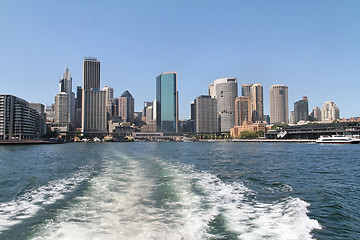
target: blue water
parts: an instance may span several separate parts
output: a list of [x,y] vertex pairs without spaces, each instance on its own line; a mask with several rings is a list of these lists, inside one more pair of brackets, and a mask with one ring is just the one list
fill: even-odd
[[360,239],[360,163],[359,159],[360,145],[325,145],[290,143],[219,143],[209,142],[179,143],[71,143],[59,145],[19,146],[0,146],[0,239]]

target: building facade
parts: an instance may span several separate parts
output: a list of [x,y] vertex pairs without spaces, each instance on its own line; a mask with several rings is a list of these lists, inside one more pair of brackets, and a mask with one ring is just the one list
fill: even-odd
[[250,107],[251,107],[250,111],[251,117],[249,120],[253,121],[251,122],[263,121],[264,119],[264,113],[263,94],[263,87],[259,84],[253,84],[250,89]]
[[235,100],[235,126],[240,126],[242,125],[244,121],[249,121],[251,115],[250,112],[250,98],[246,96],[240,96],[242,97],[237,97]]
[[326,101],[321,110],[321,119],[322,121],[326,121],[331,122],[340,119],[340,111],[339,109],[334,102],[330,101]]
[[59,83],[59,92],[55,97],[55,117],[54,119],[55,123],[63,124],[67,124],[69,126],[75,123],[75,114],[76,116],[75,107],[76,109],[75,102],[75,95],[72,91],[72,79],[71,74],[68,68],[65,69],[64,75],[60,78]]
[[29,107],[37,111],[36,121],[35,130],[36,134],[38,134],[37,138],[38,137],[39,137],[46,134],[46,118],[45,107],[43,104],[39,103],[31,103],[30,102]]
[[289,119],[288,100],[288,87],[283,85],[273,85],[270,89],[270,120],[272,124],[288,124]]
[[318,107],[314,107],[311,113],[311,121],[321,121],[321,109]]
[[307,97],[303,97],[303,99],[298,101],[294,103],[294,122],[296,123],[300,121],[308,121],[309,119],[308,99]]
[[128,122],[133,123],[134,121],[134,99],[128,90],[126,90],[121,96],[119,99],[119,116],[123,121],[124,122]]
[[163,73],[159,75],[156,79],[156,119],[158,130],[164,132],[178,132],[178,102],[177,79],[177,72],[166,72],[168,73]]
[[82,104],[82,132],[106,132],[107,130],[106,97],[106,92],[100,90],[100,62],[95,58],[89,57],[85,57],[83,63],[83,81]]
[[215,98],[217,99],[217,111],[220,116],[219,123],[220,129],[217,130],[224,132],[228,132],[235,124],[235,100],[238,95],[238,91],[237,78],[222,78],[214,81]]
[[6,95],[2,94],[4,95],[0,95],[0,140],[23,139],[32,139],[41,135],[38,128],[36,126],[37,118],[38,114],[36,110],[30,107],[28,102],[20,98],[16,97],[12,95]]
[[195,112],[195,128],[196,132],[201,133],[213,133],[217,132],[217,101],[216,99],[206,95],[202,95],[204,96],[200,96],[194,100]]

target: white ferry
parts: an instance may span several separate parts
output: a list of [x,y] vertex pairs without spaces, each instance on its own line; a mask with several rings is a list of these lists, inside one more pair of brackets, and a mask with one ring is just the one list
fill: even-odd
[[356,144],[360,143],[360,140],[355,138],[349,137],[342,135],[334,135],[330,136],[320,136],[320,137],[316,142],[316,143],[327,144]]

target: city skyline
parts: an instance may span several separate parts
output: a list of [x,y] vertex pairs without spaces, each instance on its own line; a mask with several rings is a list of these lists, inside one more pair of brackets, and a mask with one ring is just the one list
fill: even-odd
[[[155,99],[155,78],[160,72],[178,71],[179,110],[180,119],[190,119],[190,102],[198,96],[206,94],[208,84],[219,78],[234,77],[238,78],[238,85],[260,83],[264,89],[264,114],[269,115],[270,111],[268,89],[275,84],[282,84],[289,87],[289,111],[293,111],[292,104],[306,95],[309,99],[309,110],[320,107],[327,101],[334,101],[341,110],[341,117],[360,116],[360,106],[353,106],[351,96],[355,96],[360,87],[358,66],[360,62],[360,55],[357,44],[360,39],[359,22],[360,18],[356,10],[360,3],[356,1],[319,1],[285,2],[269,3],[265,1],[249,2],[229,2],[225,3],[206,2],[206,4],[187,2],[164,4],[160,1],[156,3],[114,3],[100,4],[90,3],[84,11],[80,3],[63,2],[47,3],[29,3],[25,1],[13,2],[4,2],[0,14],[4,19],[0,24],[0,29],[5,33],[0,42],[3,47],[3,57],[0,61],[2,67],[1,92],[21,97],[31,102],[40,102],[46,105],[54,103],[54,97],[58,91],[57,83],[66,68],[70,69],[73,80],[73,89],[82,85],[82,60],[84,56],[97,56],[102,63],[101,77],[102,83],[101,88],[106,85],[114,89],[114,95],[119,97],[124,90],[129,89],[135,99],[135,111],[141,111],[143,103]],[[157,37],[165,31],[173,30],[173,35]],[[19,60],[28,63],[18,72]],[[58,37],[66,31],[68,38]],[[222,18],[222,12],[226,14],[227,18]],[[160,11],[165,15],[153,14]],[[94,12],[94,15],[88,16],[88,12]]]

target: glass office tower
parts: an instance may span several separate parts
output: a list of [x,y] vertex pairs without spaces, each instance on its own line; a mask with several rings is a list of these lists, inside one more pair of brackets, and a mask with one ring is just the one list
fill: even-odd
[[177,72],[169,72],[167,73],[163,73],[159,75],[156,79],[156,108],[157,106],[156,117],[158,130],[164,132],[178,132],[178,103],[177,80]]

